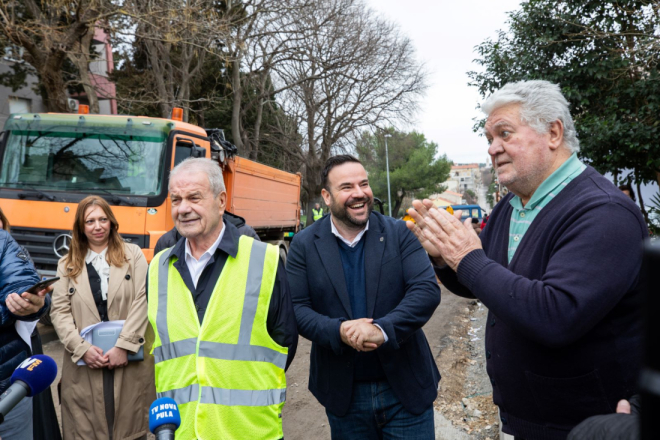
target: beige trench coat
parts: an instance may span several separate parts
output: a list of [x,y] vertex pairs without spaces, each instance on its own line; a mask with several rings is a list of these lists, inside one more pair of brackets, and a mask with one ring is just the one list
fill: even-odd
[[[149,354],[154,337],[152,329],[148,324],[145,286],[148,265],[139,247],[132,244],[124,244],[127,261],[122,267],[111,266],[108,290],[108,316],[110,320],[126,320],[116,346],[135,352],[144,344],[144,362],[129,362],[127,367],[115,369],[114,378],[115,419],[113,440],[118,440],[139,438],[148,432],[148,408],[155,398],[154,371],[153,357]],[[66,350],[63,361],[61,388],[61,408],[63,435],[64,439],[105,440],[109,438],[105,414],[103,391],[102,370],[75,365],[91,345],[80,337],[80,331],[90,325],[100,322],[100,317],[97,310],[88,280],[86,266],[76,280],[68,278],[61,259],[58,265],[57,275],[62,278],[54,286],[51,314],[52,322]]]

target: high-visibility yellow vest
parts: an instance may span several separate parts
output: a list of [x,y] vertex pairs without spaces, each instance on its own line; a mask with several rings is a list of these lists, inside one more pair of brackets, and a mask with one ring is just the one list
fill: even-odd
[[148,317],[156,335],[152,352],[155,359],[155,380],[158,397],[171,397],[178,403],[182,422],[176,433],[177,440],[246,439],[279,439],[283,437],[281,415],[285,399],[286,384],[285,369],[288,349],[277,344],[268,334],[266,324],[279,258],[278,247],[260,242],[246,236],[240,236],[237,258],[229,256],[216,283],[201,325],[191,293],[173,265],[177,258],[170,258],[171,248],[161,252],[153,259],[149,267]]
[[317,210],[313,208],[313,218],[315,222],[323,217],[323,210],[321,209]]

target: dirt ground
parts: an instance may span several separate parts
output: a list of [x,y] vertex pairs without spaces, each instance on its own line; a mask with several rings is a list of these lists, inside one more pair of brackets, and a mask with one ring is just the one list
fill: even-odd
[[[497,411],[492,402],[490,385],[485,372],[483,348],[486,309],[476,301],[457,297],[443,288],[441,304],[423,330],[426,335],[442,376],[438,397],[434,405],[436,412],[436,438],[444,440],[461,440],[465,438],[481,440],[498,438]],[[330,431],[325,411],[308,390],[309,355],[312,343],[300,337],[297,355],[287,373],[287,401],[283,413],[284,437],[288,440],[330,439]],[[55,359],[61,369],[64,348],[58,339],[44,344],[44,352]],[[53,384],[53,394],[57,403],[56,384],[59,378]],[[55,405],[59,418],[59,404]]]
[[[482,304],[476,301],[468,301],[467,305],[459,314],[454,316],[452,328],[443,336],[441,351],[436,357],[437,366],[443,375],[440,385],[438,396],[434,405],[436,413],[451,421],[454,427],[468,435],[468,438],[482,440],[499,438],[499,418],[497,408],[492,401],[492,387],[486,372],[486,365],[484,344],[487,310]],[[445,437],[435,436],[439,439],[454,440],[462,437],[456,435],[449,435]],[[445,296],[456,297],[448,292]]]
[[[442,376],[438,397],[434,405],[436,412],[448,419],[455,428],[437,432],[436,439],[452,440],[466,437],[481,440],[498,438],[497,409],[492,403],[491,389],[485,371],[485,359],[483,355],[483,334],[486,311],[477,301],[457,297],[443,288],[441,303],[431,319],[423,328]],[[297,355],[287,373],[288,388],[287,399],[283,414],[284,436],[286,440],[330,439],[330,431],[325,411],[308,390],[309,354],[312,344],[307,340],[300,338]]]

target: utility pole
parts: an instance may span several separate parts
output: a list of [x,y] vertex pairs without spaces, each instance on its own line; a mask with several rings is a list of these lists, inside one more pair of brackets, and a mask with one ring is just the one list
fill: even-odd
[[390,184],[389,165],[388,150],[387,139],[388,137],[392,137],[392,135],[388,133],[384,134],[386,153],[386,172],[387,178],[388,200],[388,213],[390,217],[392,217],[391,208],[391,197]]

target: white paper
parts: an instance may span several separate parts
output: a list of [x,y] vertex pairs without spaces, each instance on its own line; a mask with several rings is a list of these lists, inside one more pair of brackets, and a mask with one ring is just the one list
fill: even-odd
[[15,326],[16,330],[21,339],[27,343],[31,351],[32,349],[31,340],[31,336],[39,320],[31,321],[23,321],[15,320]]
[[[117,320],[113,321],[100,322],[89,326],[83,329],[80,334],[83,339],[93,345],[92,336],[92,330],[98,327],[102,329],[120,329],[124,326],[125,320]],[[77,362],[77,365],[86,365],[82,358]]]

